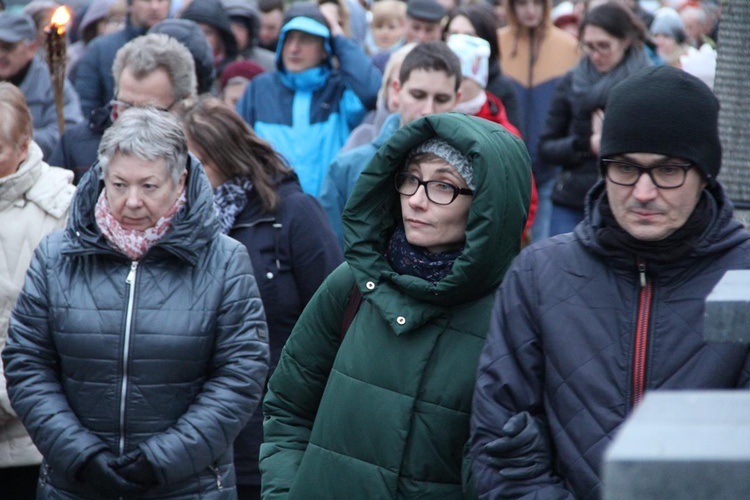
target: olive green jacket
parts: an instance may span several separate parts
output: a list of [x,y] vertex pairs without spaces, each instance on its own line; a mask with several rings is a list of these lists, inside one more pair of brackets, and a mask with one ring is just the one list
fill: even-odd
[[[328,277],[302,314],[285,347],[264,403],[265,439],[260,454],[264,498],[345,499],[430,498],[449,499],[465,497],[462,481],[464,446],[469,436],[469,419],[476,367],[488,326],[493,295],[513,257],[517,254],[530,200],[530,165],[524,143],[498,125],[480,119],[452,113],[426,117],[396,132],[364,170],[343,214],[347,261]],[[469,215],[466,246],[447,277],[433,285],[415,276],[396,274],[383,254],[400,212],[399,196],[394,187],[394,174],[402,168],[409,150],[433,136],[441,136],[472,160],[476,187]],[[355,279],[364,299],[342,343],[342,319]]]

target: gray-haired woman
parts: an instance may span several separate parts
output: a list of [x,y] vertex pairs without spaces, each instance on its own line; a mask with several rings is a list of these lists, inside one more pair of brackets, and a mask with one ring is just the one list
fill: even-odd
[[259,401],[267,370],[268,352],[265,317],[245,246],[220,234],[210,186],[201,167],[188,155],[185,137],[176,119],[155,109],[132,109],[124,112],[104,136],[99,149],[99,162],[81,180],[66,229],[44,239],[36,251],[23,290],[11,318],[10,336],[3,356],[11,401],[44,457],[38,491],[40,498],[120,497],[136,495],[140,498],[235,498],[232,443]]

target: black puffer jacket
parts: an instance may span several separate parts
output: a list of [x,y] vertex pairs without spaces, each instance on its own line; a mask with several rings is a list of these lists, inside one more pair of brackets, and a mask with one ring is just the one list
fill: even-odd
[[202,0],[191,2],[189,5],[180,15],[181,18],[193,21],[199,24],[204,24],[209,26],[216,30],[221,38],[224,50],[224,57],[216,69],[216,76],[220,75],[225,66],[236,59],[238,54],[238,49],[237,42],[231,29],[231,20],[222,4],[220,0]]
[[102,186],[98,164],[82,180],[75,198],[67,228],[44,239],[37,249],[22,293],[12,316],[9,341],[3,355],[11,401],[44,457],[39,494],[43,498],[84,498],[99,497],[75,478],[81,466],[97,452],[107,449],[119,456],[139,448],[154,467],[159,485],[138,498],[232,498],[236,495],[231,443],[258,404],[267,370],[268,350],[265,318],[247,251],[242,245],[220,234],[213,205],[211,189],[201,167],[191,159],[188,166],[187,205],[174,217],[172,227],[141,261],[133,262],[107,245],[94,219],[94,206]]
[[[732,216],[733,208],[719,187],[712,192],[718,205],[713,219],[689,256],[671,264],[642,263],[642,273],[634,257],[622,251],[611,252],[602,247],[594,234],[598,224],[597,202],[604,190],[603,182],[592,191],[587,218],[571,233],[550,238],[524,250],[507,273],[497,297],[487,341],[480,362],[472,416],[472,455],[477,486],[482,498],[563,498],[598,499],[601,495],[601,466],[604,452],[638,397],[634,379],[636,361],[642,358],[645,390],[739,388],[750,387],[750,362],[748,346],[704,342],[703,335],[704,300],[727,269],[750,269],[750,236]],[[527,409],[532,415],[546,416],[555,458],[551,470],[531,480],[504,480],[482,453],[483,447],[494,438],[510,416]],[[635,342],[640,309],[643,320],[643,351],[638,350]]]
[[562,170],[558,176],[552,197],[555,203],[577,209],[583,210],[583,203],[587,191],[597,182],[599,175],[596,158],[590,151],[591,123],[591,113],[596,107],[586,105],[575,98],[572,88],[573,74],[570,70],[560,81],[556,89],[539,142],[539,157],[549,165],[562,165]]

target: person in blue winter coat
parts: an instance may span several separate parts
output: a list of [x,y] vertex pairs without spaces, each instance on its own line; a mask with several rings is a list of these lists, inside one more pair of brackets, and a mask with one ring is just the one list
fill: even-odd
[[210,185],[200,165],[188,153],[186,137],[174,116],[154,108],[135,108],[124,112],[105,133],[99,148],[99,161],[83,178],[75,195],[66,228],[44,238],[35,252],[23,289],[11,316],[8,342],[2,354],[10,401],[43,457],[36,497],[45,499],[108,498],[232,499],[236,497],[232,444],[262,397],[269,354],[266,319],[251,265],[245,246],[221,234]]
[[[189,99],[177,108],[192,153],[199,157],[214,190],[214,201],[224,233],[241,242],[249,252],[267,317],[270,340],[271,359],[269,377],[273,372],[284,345],[303,310],[325,278],[343,261],[343,256],[323,211],[315,198],[302,192],[297,177],[267,142],[259,139],[233,109],[216,98],[206,96],[198,99]],[[240,500],[260,498],[260,473],[258,468],[259,447],[263,440],[262,412],[258,409],[235,442],[235,462]]]
[[728,269],[750,269],[750,235],[733,216],[733,207],[716,178],[722,162],[718,128],[719,102],[705,83],[678,69],[659,65],[638,71],[613,88],[607,101],[600,146],[600,170],[604,178],[587,194],[586,217],[571,233],[551,237],[526,248],[511,266],[496,296],[490,328],[480,360],[472,410],[471,449],[474,477],[480,498],[543,498],[591,500],[601,498],[603,453],[628,415],[638,406],[647,390],[750,388],[750,347],[703,340],[705,299]]
[[353,128],[359,124],[368,109],[374,109],[382,75],[356,42],[345,37],[338,21],[331,16],[325,19],[316,5],[305,3],[293,4],[287,13],[287,21],[281,31],[277,52],[277,71],[261,75],[251,82],[237,105],[237,111],[260,137],[270,142],[274,149],[284,156],[297,173],[303,190],[317,197],[329,165]]

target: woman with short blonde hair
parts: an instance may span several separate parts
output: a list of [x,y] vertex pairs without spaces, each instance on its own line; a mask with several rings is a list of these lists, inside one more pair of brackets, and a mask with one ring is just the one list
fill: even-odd
[[[44,236],[63,227],[67,219],[68,209],[75,190],[72,184],[73,175],[70,171],[50,166],[42,160],[42,151],[33,140],[33,123],[23,92],[10,83],[0,81],[0,256],[0,351],[4,346],[8,333],[10,316],[24,281],[24,277],[31,261],[33,252]],[[3,499],[34,498],[39,468],[42,458],[33,443],[20,418],[12,409],[6,387],[3,366],[0,362],[0,481]]]

